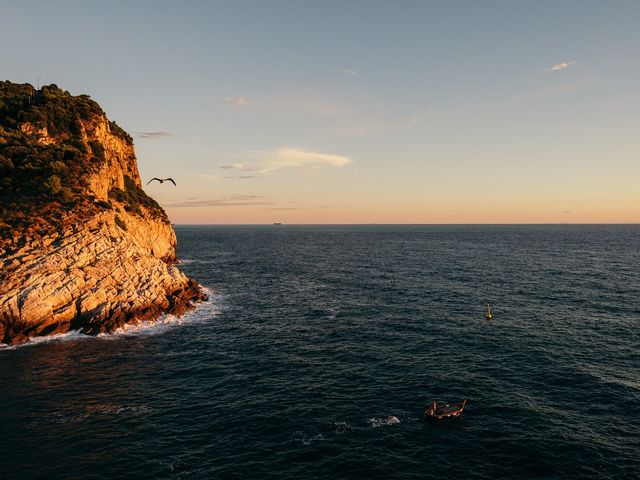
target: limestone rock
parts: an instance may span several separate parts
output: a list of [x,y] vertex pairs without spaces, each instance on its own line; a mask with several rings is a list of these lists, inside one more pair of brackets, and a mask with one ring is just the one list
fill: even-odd
[[[12,344],[19,343],[31,337],[77,330],[90,334],[113,331],[128,322],[153,319],[164,313],[182,314],[206,297],[197,282],[186,277],[176,266],[176,238],[164,211],[142,191],[133,144],[120,132],[114,132],[112,123],[102,114],[78,120],[79,131],[73,133],[76,143],[83,142],[89,152],[101,147],[101,160],[82,172],[83,203],[76,202],[76,209],[61,215],[62,220],[56,228],[51,227],[43,233],[34,234],[28,222],[36,223],[38,218],[29,218],[0,240],[0,342]],[[43,148],[57,148],[73,134],[59,133],[51,136],[46,126],[26,122],[19,125],[19,131]],[[48,198],[42,197],[43,209],[47,208]],[[93,199],[89,209],[86,198]],[[21,159],[12,159],[16,165]]]

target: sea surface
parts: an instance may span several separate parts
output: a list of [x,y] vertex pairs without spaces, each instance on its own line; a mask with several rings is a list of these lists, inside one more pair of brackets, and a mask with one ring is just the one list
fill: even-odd
[[[640,226],[282,226],[176,226],[182,270],[209,289],[210,300],[183,318],[164,317],[158,324],[139,325],[97,338],[75,333],[0,351],[0,478],[5,479],[427,479],[431,478],[490,479],[639,479],[640,473]],[[461,418],[425,423],[422,412],[430,401],[454,402],[469,399]],[[487,303],[493,304],[493,320],[483,319]],[[390,415],[401,421],[388,425]]]

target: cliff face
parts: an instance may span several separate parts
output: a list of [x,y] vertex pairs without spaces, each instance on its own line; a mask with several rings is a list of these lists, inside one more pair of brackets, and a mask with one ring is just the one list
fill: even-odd
[[35,91],[33,87],[0,82],[0,186],[0,273],[0,342],[18,343],[30,337],[77,330],[90,334],[112,331],[125,323],[154,318],[165,312],[181,314],[204,297],[197,283],[189,279],[176,268],[176,238],[165,213],[160,206],[142,191],[132,139],[114,123],[109,121],[97,105],[85,96],[75,97],[54,87],[44,87],[42,91]]

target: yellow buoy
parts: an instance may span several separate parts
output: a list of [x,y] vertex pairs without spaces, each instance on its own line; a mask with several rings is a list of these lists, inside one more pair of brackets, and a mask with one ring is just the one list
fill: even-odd
[[491,320],[492,318],[491,309],[491,305],[489,304],[487,304],[487,312],[485,316],[485,317],[487,320]]

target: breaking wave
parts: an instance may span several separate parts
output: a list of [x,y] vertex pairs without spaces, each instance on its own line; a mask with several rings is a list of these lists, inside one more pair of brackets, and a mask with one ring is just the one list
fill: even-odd
[[196,324],[205,322],[219,315],[222,296],[214,293],[209,289],[203,288],[209,300],[199,304],[192,310],[181,316],[166,314],[155,320],[143,321],[128,323],[110,333],[101,333],[96,336],[84,334],[79,330],[72,330],[68,332],[38,337],[31,337],[27,342],[17,345],[9,345],[0,343],[0,350],[9,350],[51,343],[93,339],[108,340],[115,340],[126,337],[157,335],[180,326]]
[[400,423],[400,419],[395,416],[391,416],[384,418],[371,418],[368,420],[371,426],[374,428],[385,426],[395,425]]

